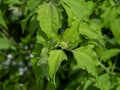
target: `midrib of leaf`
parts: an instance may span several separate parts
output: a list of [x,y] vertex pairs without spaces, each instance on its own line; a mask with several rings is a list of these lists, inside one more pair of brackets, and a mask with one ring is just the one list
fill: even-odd
[[58,39],[57,32],[58,28],[60,28],[61,24],[60,25],[60,20],[56,6],[55,7],[54,3],[50,2],[43,5],[40,5],[37,11],[38,15],[38,17],[37,17],[39,22],[40,22],[41,29],[47,34],[48,38],[52,38],[51,37],[57,40]]
[[55,23],[57,27],[57,24],[52,20],[54,20],[58,19],[53,16],[54,15],[53,11],[54,13],[54,8],[53,10],[54,6],[53,7],[52,2],[50,2],[50,17],[53,17],[51,18],[50,18],[50,22],[53,22],[51,23],[51,30],[52,32],[52,27],[54,27],[52,24],[53,23],[54,25]]

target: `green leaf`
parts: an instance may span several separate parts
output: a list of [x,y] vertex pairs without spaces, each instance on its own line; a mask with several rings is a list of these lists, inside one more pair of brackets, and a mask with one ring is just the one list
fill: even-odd
[[4,38],[0,38],[0,42],[3,42],[1,43],[0,44],[0,49],[8,49],[10,47],[9,42],[9,41]]
[[[117,16],[117,9],[114,7],[113,9],[111,6],[107,7],[108,6],[102,6],[104,7],[103,10],[104,13],[101,15],[101,17],[103,21],[102,25],[103,23],[103,26],[108,27],[109,27],[109,24],[113,22],[113,19],[114,21]],[[108,18],[108,16],[109,16],[109,17]]]
[[75,15],[74,14],[68,6],[62,2],[61,3],[65,10],[68,16],[68,26],[72,26],[71,25],[75,18]]
[[98,73],[97,71],[98,61],[96,55],[96,53],[91,49],[95,46],[91,45],[87,45],[89,46],[85,46],[75,49],[76,50],[72,50],[74,57],[75,58],[77,62],[80,67],[80,68],[85,69],[91,74],[92,74],[92,75],[97,77]]
[[29,14],[25,19],[21,21],[22,32],[24,33],[25,30],[28,22],[30,18],[31,16],[32,18],[33,13],[31,14]]
[[37,35],[36,39],[37,37],[37,42],[41,44],[44,44],[45,42],[45,40],[42,36],[38,35]]
[[39,27],[39,22],[38,24],[36,16],[32,16],[30,22],[29,23],[29,27],[28,29],[31,35],[32,34],[36,31],[34,30],[37,30]]
[[0,25],[4,27],[6,29],[8,29],[8,27],[7,27],[5,19],[4,19],[2,14],[0,10]]
[[120,90],[120,77],[117,77],[117,82],[118,86],[117,86],[116,90]]
[[87,80],[84,85],[83,90],[88,90],[88,88],[92,83],[92,81],[91,80]]
[[0,42],[3,42],[1,43],[0,44],[0,49],[9,49],[7,48],[15,49],[15,48],[8,38],[7,38],[3,33],[1,38],[0,36]]
[[25,13],[24,11],[25,15],[29,14],[28,15],[35,11],[35,10],[41,2],[43,0],[29,0],[28,2],[27,0],[27,5],[25,7]]
[[110,78],[109,74],[106,73],[98,77],[97,82],[96,80],[95,86],[97,87],[101,90],[111,90],[110,87]]
[[110,25],[111,30],[114,36],[118,43],[119,45],[120,43],[120,18],[113,20]]
[[4,3],[7,4],[16,4],[21,5],[23,3],[19,0],[4,0]]
[[53,82],[49,82],[46,87],[46,90],[56,90],[55,86]]
[[120,86],[120,77],[117,77],[117,81]]
[[97,40],[99,42],[103,45],[103,38],[101,33],[101,29],[100,26],[94,23],[90,22],[90,24],[84,23],[81,24],[79,29],[79,33],[85,37],[85,38],[93,40]]
[[80,34],[85,36],[86,37],[90,39],[98,39],[99,35],[99,34],[96,30],[92,31],[94,30],[90,28],[91,27],[86,24],[81,24],[79,31]]
[[[36,29],[38,29],[39,25],[39,23],[37,21],[36,15],[35,17],[33,12],[32,14],[31,14],[25,19],[21,21],[22,32],[24,33],[25,30],[29,31],[31,35],[32,34],[33,34]],[[30,19],[30,20],[29,21],[29,19]],[[29,23],[28,24],[28,22],[29,22]],[[28,26],[29,26],[29,27],[28,28]]]
[[63,35],[63,38],[71,44],[74,43],[79,43],[80,39],[78,29],[79,31],[79,26],[81,21],[79,20],[81,19],[76,19],[69,28],[66,29]]
[[48,59],[48,48],[42,48],[40,55],[40,57],[37,57],[32,59],[33,68],[35,75],[35,76],[38,81],[43,79],[45,76],[49,81],[49,77],[48,66],[48,61],[47,63]]
[[108,60],[115,56],[119,53],[120,53],[120,49],[111,49],[104,51],[101,55],[102,60],[106,62]]
[[71,10],[75,15],[75,17],[78,17],[82,19],[84,17],[85,17],[91,13],[91,9],[93,9],[90,7],[93,7],[93,3],[89,2],[89,3],[84,2],[86,1],[80,0],[62,0],[62,2],[66,4]]
[[48,59],[49,71],[50,77],[52,80],[54,76],[55,78],[55,75],[60,66],[60,65],[63,60],[67,60],[67,57],[65,53],[61,50],[54,50],[50,51]]
[[116,90],[120,90],[120,85],[118,86],[117,86]]
[[28,20],[27,18],[21,21],[21,23],[22,33],[24,33]]
[[37,10],[38,16],[37,14],[37,18],[40,24],[41,29],[47,34],[48,38],[53,38],[57,40],[58,39],[57,32],[58,30],[61,26],[60,19],[60,15],[59,17],[58,11],[55,5],[51,2],[50,3],[46,3],[39,6]]

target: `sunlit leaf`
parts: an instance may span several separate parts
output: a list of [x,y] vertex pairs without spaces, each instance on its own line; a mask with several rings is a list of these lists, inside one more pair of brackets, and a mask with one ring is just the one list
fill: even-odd
[[70,43],[79,43],[80,39],[79,32],[79,26],[81,21],[79,20],[81,19],[78,19],[74,21],[70,27],[66,29],[63,35],[63,38]]
[[76,59],[77,62],[80,67],[80,68],[85,69],[90,73],[95,76],[97,77],[98,73],[97,70],[98,62],[95,52],[92,51],[93,46],[92,45],[88,46],[90,45],[86,46],[84,46],[76,49],[72,51],[75,59]]
[[102,61],[106,61],[117,55],[119,52],[120,54],[120,49],[110,49],[105,51],[101,54],[101,58],[104,60]]
[[109,74],[105,73],[107,74],[104,74],[98,77],[97,82],[96,80],[95,86],[99,88],[101,90],[110,90],[110,78]]
[[48,59],[49,70],[50,78],[56,77],[55,76],[55,75],[60,66],[60,65],[63,60],[67,60],[67,57],[65,53],[61,50],[54,50],[50,51],[50,53]]
[[120,27],[119,29],[120,23],[120,18],[116,19],[115,20],[111,22],[110,27],[113,34],[118,43],[120,44]]
[[48,38],[51,38],[52,37],[57,40],[58,39],[57,32],[58,30],[61,26],[60,19],[57,8],[56,7],[53,3],[49,2],[51,3],[47,3],[46,5],[46,3],[39,6],[37,10],[37,15],[38,13],[37,18],[40,24],[41,29],[47,34]]

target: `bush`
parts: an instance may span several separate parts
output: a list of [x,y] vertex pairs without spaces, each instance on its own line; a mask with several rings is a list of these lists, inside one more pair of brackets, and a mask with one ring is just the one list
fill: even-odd
[[120,27],[119,29],[120,21],[120,4],[119,0],[58,0],[0,0],[0,90],[120,90],[120,79],[119,75],[120,69],[119,62],[120,56]]

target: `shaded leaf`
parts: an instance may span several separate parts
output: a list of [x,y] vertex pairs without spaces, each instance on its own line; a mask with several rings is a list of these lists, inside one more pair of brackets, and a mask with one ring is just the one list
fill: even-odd
[[0,25],[4,27],[6,29],[8,29],[5,19],[4,19],[2,14],[0,10]]
[[35,10],[41,2],[43,0],[29,0],[28,2],[27,0],[27,5],[25,7],[25,13],[24,11],[25,15],[30,14],[33,12],[35,12]]
[[12,48],[10,49],[15,49],[15,48],[8,38],[7,38],[3,33],[1,38],[0,36],[0,49],[7,49]]

